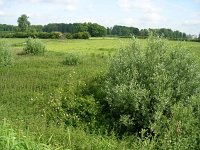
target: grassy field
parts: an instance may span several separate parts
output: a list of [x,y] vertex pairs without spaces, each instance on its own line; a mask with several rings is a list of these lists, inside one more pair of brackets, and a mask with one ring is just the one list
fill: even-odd
[[[65,88],[67,84],[73,87],[80,87],[86,84],[96,76],[106,71],[108,60],[117,49],[127,44],[130,40],[126,39],[108,39],[100,38],[96,39],[82,40],[42,40],[46,47],[46,53],[40,56],[24,55],[20,55],[20,53],[23,49],[25,39],[6,39],[12,45],[12,52],[15,58],[15,62],[13,66],[5,67],[0,68],[0,125],[7,120],[12,126],[20,138],[25,135],[31,137],[33,141],[44,143],[53,147],[52,149],[58,148],[63,149],[127,149],[135,146],[129,143],[127,139],[118,140],[114,135],[103,135],[95,133],[87,133],[80,128],[66,127],[62,125],[57,125],[53,124],[47,125],[47,121],[43,115],[43,107],[45,104],[41,104],[40,98],[49,99],[50,95],[54,93],[58,90]],[[69,53],[78,54],[80,58],[81,62],[79,65],[71,66],[62,64],[65,58]],[[182,42],[182,44],[189,48],[194,55],[200,59],[200,43],[190,42]],[[172,44],[178,42],[171,41]],[[142,41],[145,45],[145,40]]]

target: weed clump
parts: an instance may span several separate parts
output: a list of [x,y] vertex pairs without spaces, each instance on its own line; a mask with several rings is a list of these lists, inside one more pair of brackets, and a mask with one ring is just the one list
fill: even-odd
[[45,50],[45,47],[43,43],[38,39],[28,38],[25,43],[25,47],[23,49],[24,53],[27,54],[34,54],[32,55],[44,54]]
[[77,53],[67,53],[67,54],[64,61],[63,60],[63,64],[68,65],[73,65],[71,66],[76,65],[83,63],[82,62],[82,57]]

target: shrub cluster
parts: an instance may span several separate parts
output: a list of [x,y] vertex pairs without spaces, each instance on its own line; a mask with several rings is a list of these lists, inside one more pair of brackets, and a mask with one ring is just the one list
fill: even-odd
[[10,50],[10,45],[5,41],[0,40],[0,66],[5,66],[9,65],[13,63],[13,57]]
[[23,50],[25,54],[31,54],[35,55],[40,54],[44,54],[45,48],[44,44],[38,39],[28,38],[25,43],[25,46]]

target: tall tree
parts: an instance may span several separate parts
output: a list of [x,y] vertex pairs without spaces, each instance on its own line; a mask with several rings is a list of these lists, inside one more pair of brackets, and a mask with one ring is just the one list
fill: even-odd
[[30,25],[30,22],[28,20],[29,17],[26,15],[24,14],[20,16],[17,21],[18,23],[19,30],[24,32],[28,30]]

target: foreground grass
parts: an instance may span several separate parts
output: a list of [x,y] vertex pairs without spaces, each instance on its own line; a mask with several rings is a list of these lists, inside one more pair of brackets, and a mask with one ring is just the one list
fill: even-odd
[[[130,149],[137,148],[148,149],[145,144],[140,141],[135,137],[126,137],[120,140],[113,134],[106,134],[102,135],[100,131],[96,133],[87,132],[80,127],[76,128],[69,126],[57,125],[53,124],[47,125],[47,121],[43,115],[43,109],[40,105],[40,96],[48,98],[57,88],[65,88],[66,84],[70,84],[76,87],[83,85],[99,74],[106,71],[107,61],[114,51],[123,44],[127,44],[127,40],[111,39],[72,40],[43,40],[47,47],[47,51],[44,56],[18,55],[22,50],[25,39],[10,39],[9,41],[12,45],[13,53],[15,56],[15,65],[8,67],[0,68],[0,119],[4,120],[6,117],[12,125],[12,127],[3,124],[3,120],[1,123],[0,129],[2,129],[2,133],[7,133],[7,131],[11,131],[10,133],[2,135],[4,137],[17,133],[22,130],[33,138],[24,143],[29,143],[29,141],[36,141],[39,143],[45,143],[55,149],[55,148],[62,149]],[[63,62],[68,52],[73,53],[78,53],[81,57],[82,63],[78,65],[72,66],[64,65]],[[195,43],[185,42],[184,44],[191,49],[191,52],[195,53],[198,58],[199,56],[200,43]]]
[[16,133],[10,125],[10,124],[7,123],[5,119],[3,123],[4,124],[0,124],[0,149],[3,150],[35,150],[33,149],[42,150],[50,150],[50,147],[44,144],[37,142],[34,141],[24,133],[23,132],[22,130],[17,133]]

